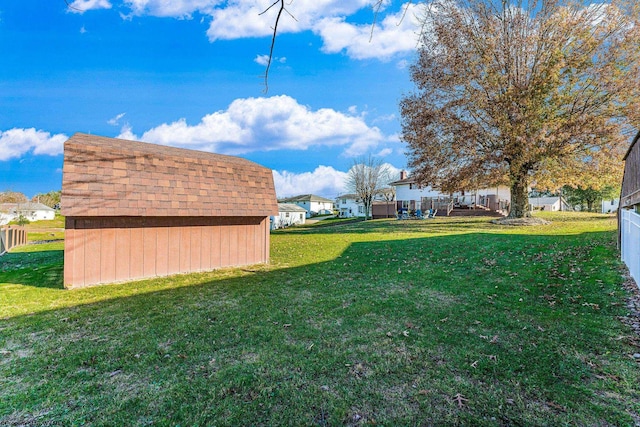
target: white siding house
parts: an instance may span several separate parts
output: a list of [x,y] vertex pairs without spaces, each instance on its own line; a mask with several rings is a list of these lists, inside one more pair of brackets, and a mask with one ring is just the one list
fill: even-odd
[[610,200],[602,200],[602,213],[610,213],[615,212],[619,209],[620,199],[618,198]]
[[338,216],[341,218],[364,217],[365,213],[364,205],[358,198],[355,194],[345,194],[337,197],[336,200],[336,204],[338,211]]
[[55,217],[55,210],[41,203],[29,202],[23,203],[8,203],[0,204],[0,212],[2,212],[2,218],[10,220],[8,221],[13,221],[17,219],[21,216],[31,221],[48,220],[53,220]]
[[401,171],[400,180],[390,183],[396,190],[396,199],[398,202],[398,209],[401,211],[408,210],[410,211],[420,209],[425,211],[431,207],[424,205],[429,200],[445,200],[457,207],[469,207],[482,206],[495,211],[505,210],[505,206],[510,200],[510,189],[504,186],[456,192],[452,194],[442,192],[429,186],[423,187],[416,183],[414,179],[407,176],[407,172]]
[[564,199],[558,196],[553,197],[530,197],[529,200],[530,210],[551,211],[567,211],[572,210],[568,204],[566,203]]
[[294,204],[303,208],[304,208],[309,215],[322,214],[332,214],[334,201],[332,200],[311,194],[307,194],[305,195],[301,195],[280,200],[279,202],[284,203]]
[[278,203],[278,216],[271,216],[271,230],[275,229],[284,228],[295,225],[305,224],[306,220],[306,210],[294,204],[282,203]]

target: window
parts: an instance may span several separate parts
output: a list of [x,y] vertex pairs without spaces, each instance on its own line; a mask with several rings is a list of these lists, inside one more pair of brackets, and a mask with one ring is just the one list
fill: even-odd
[[364,212],[364,206],[358,206],[358,213],[363,214]]
[[411,203],[407,200],[403,200],[402,203],[402,209],[409,209],[409,203]]
[[290,214],[289,212],[286,212],[285,216],[287,217],[285,218],[288,218]]
[[342,200],[342,204],[346,204],[347,202],[347,200],[343,198]]

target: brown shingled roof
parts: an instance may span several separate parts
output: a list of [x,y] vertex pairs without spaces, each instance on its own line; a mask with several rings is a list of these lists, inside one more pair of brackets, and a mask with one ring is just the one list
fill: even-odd
[[270,216],[278,213],[274,184],[271,170],[242,158],[152,144],[77,133],[65,142],[61,209],[64,216]]

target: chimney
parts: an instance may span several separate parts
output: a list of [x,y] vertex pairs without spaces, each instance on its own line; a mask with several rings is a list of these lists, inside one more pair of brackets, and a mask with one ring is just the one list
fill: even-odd
[[400,180],[403,180],[407,178],[407,172],[405,170],[401,170],[400,173]]

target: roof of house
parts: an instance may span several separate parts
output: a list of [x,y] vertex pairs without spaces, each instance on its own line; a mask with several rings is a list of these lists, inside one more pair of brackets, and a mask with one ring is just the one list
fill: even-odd
[[541,205],[549,205],[554,204],[561,200],[559,196],[552,196],[550,197],[533,197],[529,198],[529,202],[530,204]]
[[351,193],[347,194],[345,194],[337,196],[336,199],[349,199],[358,200],[359,198],[359,196],[355,194]]
[[388,185],[393,186],[401,185],[406,184],[411,184],[416,182],[414,178],[412,177],[407,177],[407,178],[394,181],[389,183]]
[[278,203],[278,211],[281,212],[302,212],[306,213],[307,211],[303,208],[297,205],[288,203]]
[[285,203],[306,202],[316,202],[333,203],[333,200],[311,194],[303,194],[305,195],[300,195],[292,197],[282,199],[281,202]]
[[64,216],[254,216],[259,217],[268,216],[278,212],[272,170],[242,158],[152,144],[77,133],[65,142],[61,207]]
[[54,209],[41,203],[33,202],[25,202],[23,203],[4,203],[0,204],[0,211],[32,211],[36,210],[43,211],[55,211]]

